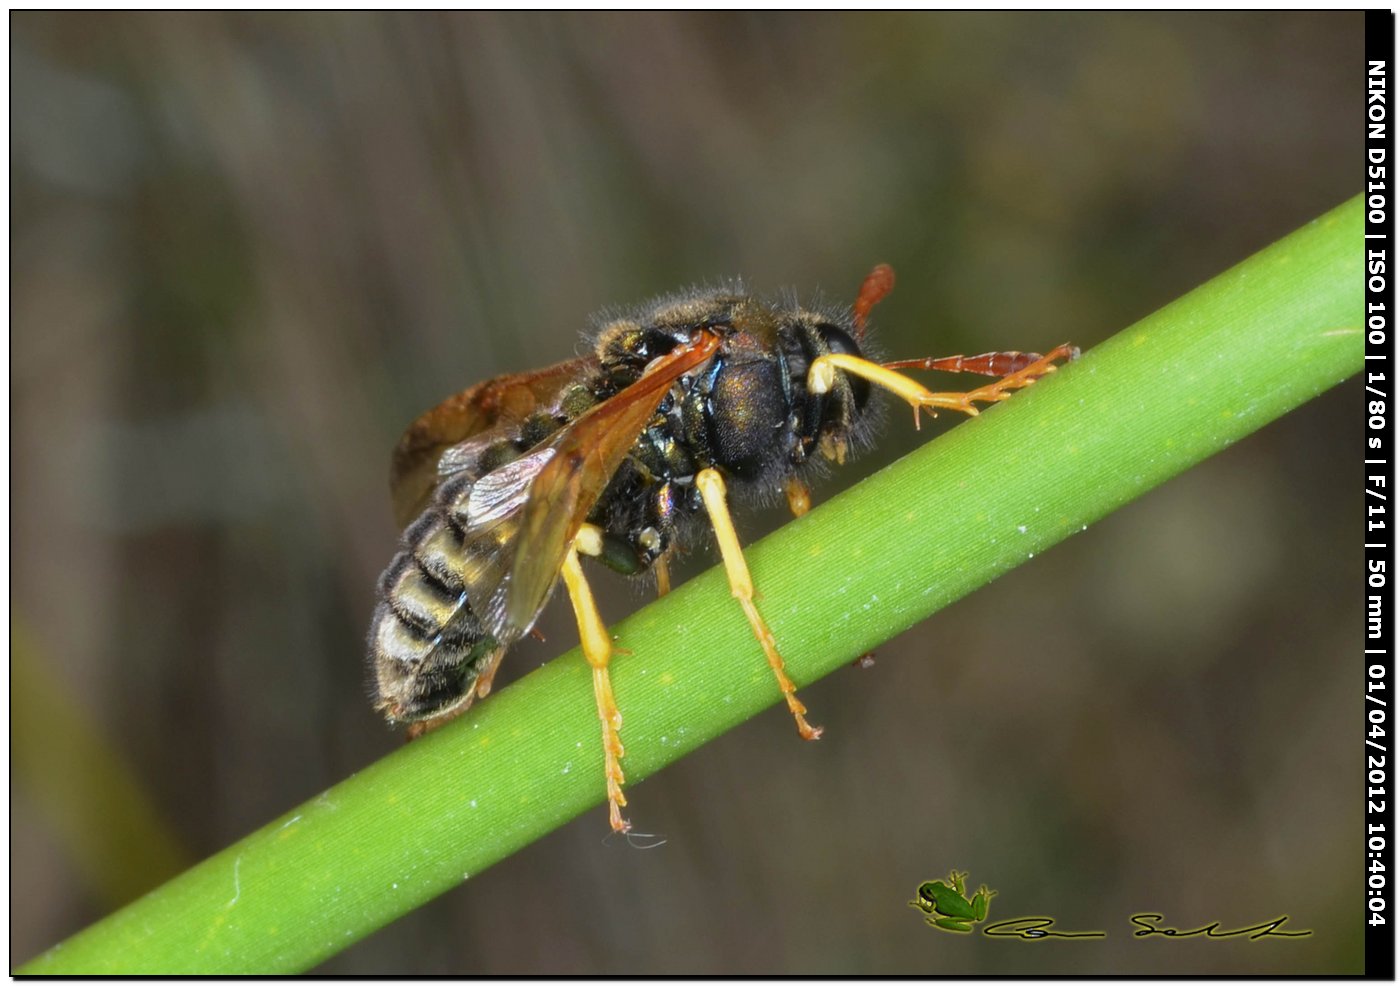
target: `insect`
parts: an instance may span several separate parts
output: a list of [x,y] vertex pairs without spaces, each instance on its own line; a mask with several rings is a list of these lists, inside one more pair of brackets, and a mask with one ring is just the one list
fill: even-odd
[[[871,391],[885,388],[919,411],[978,413],[977,405],[999,402],[1078,354],[1067,345],[1042,355],[1005,352],[879,364],[862,356],[870,310],[893,288],[893,270],[881,264],[866,278],[850,312],[764,301],[733,286],[664,297],[601,326],[589,354],[541,370],[493,378],[453,396],[412,422],[393,453],[391,487],[396,517],[404,529],[398,553],[381,578],[368,640],[375,705],[392,723],[410,723],[410,737],[453,717],[487,694],[505,651],[532,627],[557,582],[562,579],[573,607],[592,676],[603,745],[610,825],[625,832],[621,722],[608,671],[613,646],[579,560],[585,555],[624,575],[653,574],[661,594],[669,590],[668,557],[707,525],[713,530],[728,578],[803,739],[817,739],[822,729],[810,724],[756,598],[727,502],[781,491],[797,516],[810,506],[807,478],[822,461],[839,463],[871,438]],[[903,374],[901,368],[971,372],[1000,378],[966,393],[934,393]]]

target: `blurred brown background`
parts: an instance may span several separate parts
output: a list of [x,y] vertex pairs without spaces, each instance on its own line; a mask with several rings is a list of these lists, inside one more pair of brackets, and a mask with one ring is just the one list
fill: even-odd
[[[367,706],[361,662],[375,579],[395,548],[386,485],[389,448],[412,415],[470,382],[571,356],[593,310],[737,273],[754,286],[849,298],[873,261],[891,261],[902,280],[876,318],[888,353],[909,356],[1097,342],[1360,190],[1361,14],[460,16],[11,14],[13,752],[11,938],[20,961],[363,766],[399,743]],[[1355,972],[1360,970],[1360,699],[1358,382],[1351,381],[882,648],[873,671],[844,670],[803,692],[829,733],[816,747],[794,740],[787,713],[772,710],[637,789],[635,820],[670,841],[647,853],[605,840],[601,808],[331,960],[327,973],[600,973]],[[1110,930],[1102,943],[1024,945],[934,932],[905,904],[919,883],[957,866],[1000,891],[992,916],[1053,913],[1065,928]],[[1178,926],[1250,924],[1285,913],[1314,936],[1287,942],[1133,940],[1126,917],[1155,909]],[[549,644],[524,643],[502,674],[512,678],[570,646],[570,615],[557,601],[542,624]],[[819,500],[925,439],[894,415],[881,448],[817,491]],[[624,614],[641,594],[603,575],[605,613]],[[741,521],[750,540],[781,521],[774,512]]]

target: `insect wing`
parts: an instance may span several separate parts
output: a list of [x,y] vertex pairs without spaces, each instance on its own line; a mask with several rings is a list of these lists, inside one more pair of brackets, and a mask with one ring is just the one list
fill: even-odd
[[598,366],[597,358],[591,355],[559,363],[538,371],[500,376],[468,388],[424,413],[409,426],[393,452],[390,482],[395,516],[400,527],[405,527],[422,513],[443,476],[474,466],[479,453],[495,439],[486,436],[512,429],[535,411],[552,407],[569,385],[581,379]]
[[473,529],[484,529],[506,523],[525,505],[532,483],[554,454],[554,449],[545,447],[495,469],[474,482],[466,501],[466,509]]
[[528,627],[515,627],[504,619],[514,545],[518,542],[533,482],[555,453],[553,448],[545,446],[487,473],[471,484],[467,493],[447,507],[462,532],[460,551],[462,584],[471,609],[501,646],[510,646]]
[[691,342],[657,359],[638,381],[586,412],[555,436],[545,448],[551,453],[532,482],[512,563],[504,611],[489,613],[485,622],[490,632],[519,635],[530,628],[547,600],[573,538],[653,415],[668,390],[677,380],[709,359],[718,347],[720,338],[706,331]]

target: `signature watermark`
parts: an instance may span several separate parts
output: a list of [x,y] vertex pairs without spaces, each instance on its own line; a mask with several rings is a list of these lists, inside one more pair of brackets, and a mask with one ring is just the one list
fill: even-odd
[[[968,935],[988,918],[991,900],[998,893],[983,884],[971,897],[967,894],[965,880],[967,874],[953,870],[946,881],[934,880],[921,883],[909,905],[923,911],[927,925],[942,931]],[[1254,941],[1267,938],[1306,938],[1314,933],[1310,930],[1284,930],[1289,918],[1286,914],[1245,926],[1226,928],[1217,920],[1195,927],[1183,928],[1166,923],[1166,915],[1153,912],[1141,912],[1128,916],[1134,938],[1157,937],[1171,939],[1241,939]],[[1096,939],[1110,936],[1106,930],[1061,930],[1053,917],[1037,915],[1012,918],[986,924],[980,929],[982,936],[1027,941]]]

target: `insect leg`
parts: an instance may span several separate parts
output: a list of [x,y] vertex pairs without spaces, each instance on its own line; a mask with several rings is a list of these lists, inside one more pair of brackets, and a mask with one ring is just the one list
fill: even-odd
[[859,376],[890,391],[910,404],[914,410],[916,429],[920,422],[920,411],[926,409],[935,413],[940,409],[956,410],[974,417],[980,412],[975,403],[995,403],[1006,399],[1016,390],[1023,388],[1057,369],[1056,361],[1076,359],[1079,349],[1066,344],[992,383],[965,393],[948,392],[944,393],[932,392],[907,376],[879,364],[845,353],[828,353],[813,360],[808,375],[808,386],[816,395],[828,392],[834,384],[835,372],[839,370]]
[[799,733],[804,739],[815,740],[822,734],[822,728],[809,725],[805,718],[806,707],[796,698],[794,685],[785,672],[784,663],[771,632],[755,606],[752,580],[727,507],[726,487],[720,474],[711,467],[696,473],[695,482],[703,500],[717,539],[733,596],[740,602],[755,635],[762,647],[789,708],[795,719]]
[[671,588],[668,559],[669,552],[658,557],[652,564],[652,568],[655,578],[658,598],[665,596],[670,592]]
[[784,483],[784,491],[787,503],[794,517],[800,517],[806,514],[811,508],[811,494],[810,489],[804,481],[795,476],[789,476]]
[[619,734],[622,718],[615,701],[607,667],[613,650],[611,638],[598,610],[578,558],[578,549],[591,554],[590,548],[600,548],[597,528],[585,524],[566,554],[561,573],[577,619],[583,652],[591,667],[596,705],[602,731],[610,824],[614,831],[627,832],[631,825],[621,816],[621,808],[627,804],[621,789],[625,779],[620,763],[624,750]]
[[507,648],[500,647],[493,652],[478,677],[475,687],[477,698],[484,699],[490,693],[495,675],[500,665]]

